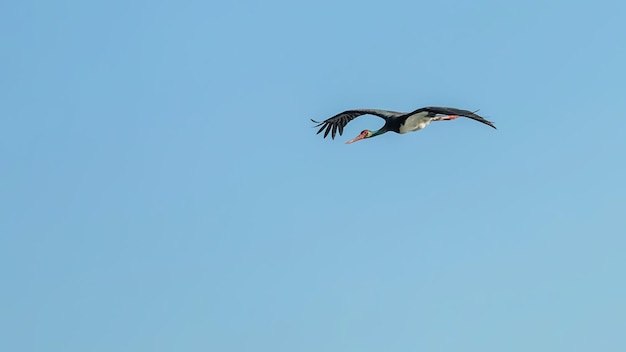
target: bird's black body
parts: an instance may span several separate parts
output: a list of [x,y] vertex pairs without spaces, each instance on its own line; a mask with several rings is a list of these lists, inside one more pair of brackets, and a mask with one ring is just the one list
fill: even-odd
[[[446,107],[424,107],[408,113],[385,110],[373,109],[362,109],[348,110],[336,115],[321,122],[311,120],[319,125],[314,126],[320,128],[316,134],[320,134],[323,130],[325,139],[331,131],[331,138],[334,139],[337,131],[342,135],[344,127],[352,120],[360,116],[368,114],[378,116],[385,120],[385,125],[375,133],[380,134],[387,132],[405,133],[409,131],[404,129],[406,123],[409,118],[415,118],[427,121],[427,124],[438,116],[442,115],[455,116],[461,116],[469,118],[485,124],[495,129],[496,128],[493,123],[487,120],[471,111]],[[419,127],[413,130],[424,128]]]

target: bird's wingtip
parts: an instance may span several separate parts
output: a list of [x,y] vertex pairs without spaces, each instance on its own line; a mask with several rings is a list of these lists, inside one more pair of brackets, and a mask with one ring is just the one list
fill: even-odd
[[312,122],[316,124],[317,125],[312,126],[312,128],[320,127],[323,123],[324,122],[319,122],[315,120],[311,119],[310,119]]

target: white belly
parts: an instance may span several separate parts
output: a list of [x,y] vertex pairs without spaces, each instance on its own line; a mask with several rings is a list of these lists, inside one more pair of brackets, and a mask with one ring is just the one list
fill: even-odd
[[410,132],[417,131],[426,127],[432,120],[432,118],[427,117],[421,114],[417,114],[411,116],[406,119],[404,124],[400,126],[399,132],[401,134]]

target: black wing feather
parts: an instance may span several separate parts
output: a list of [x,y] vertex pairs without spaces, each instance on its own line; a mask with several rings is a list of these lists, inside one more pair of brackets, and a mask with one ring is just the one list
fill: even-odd
[[327,119],[322,122],[319,122],[312,119],[310,120],[319,125],[313,127],[320,127],[317,133],[318,134],[325,130],[324,135],[325,139],[332,130],[331,138],[334,139],[338,130],[340,137],[343,133],[344,127],[352,120],[360,116],[368,114],[377,116],[382,118],[386,121],[391,118],[403,115],[403,113],[393,111],[374,109],[357,109],[355,110],[349,110],[345,111]]
[[481,116],[474,113],[479,110],[473,112],[471,111],[453,108],[447,107],[425,107],[414,111],[410,114],[414,114],[422,112],[427,112],[433,116],[438,114],[447,115],[456,115],[466,117],[482,123],[487,125],[495,129],[496,128],[493,122],[487,120]]

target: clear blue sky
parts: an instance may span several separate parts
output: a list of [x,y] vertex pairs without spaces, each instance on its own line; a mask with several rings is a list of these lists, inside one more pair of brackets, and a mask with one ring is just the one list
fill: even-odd
[[[0,351],[285,351],[480,351],[626,351],[626,125],[626,30],[623,23],[626,5],[619,1],[384,1],[239,2],[238,1],[7,1],[0,3],[0,278]],[[309,118],[323,119],[350,108],[377,108],[404,111],[431,105],[475,109],[498,125],[497,131],[468,119],[434,123],[422,131],[405,135],[388,134],[351,145],[342,144],[365,128],[376,129],[382,124],[376,117],[358,118],[334,141],[316,135]]]

